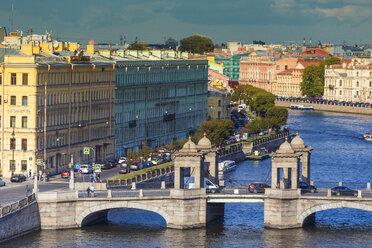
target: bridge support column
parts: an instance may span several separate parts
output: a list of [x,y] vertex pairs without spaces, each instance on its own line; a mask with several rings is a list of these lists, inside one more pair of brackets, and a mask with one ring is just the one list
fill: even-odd
[[270,228],[280,229],[284,229],[297,228],[302,226],[302,223],[298,223],[297,217],[298,194],[297,190],[289,189],[282,190],[280,189],[266,189],[264,195],[268,197],[264,201],[264,226]]

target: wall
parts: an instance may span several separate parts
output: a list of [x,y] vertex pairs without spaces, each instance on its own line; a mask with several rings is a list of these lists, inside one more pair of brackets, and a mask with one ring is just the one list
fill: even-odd
[[345,113],[361,114],[368,115],[372,115],[372,108],[357,107],[345,106],[332,105],[322,104],[309,103],[297,102],[280,101],[276,101],[275,104],[277,106],[288,107],[293,104],[307,106],[311,106],[315,109],[313,110],[322,111],[336,112]]
[[40,230],[40,219],[38,207],[38,204],[35,202],[29,205],[28,205],[23,208],[0,219],[0,243],[13,238],[24,235],[30,232]]

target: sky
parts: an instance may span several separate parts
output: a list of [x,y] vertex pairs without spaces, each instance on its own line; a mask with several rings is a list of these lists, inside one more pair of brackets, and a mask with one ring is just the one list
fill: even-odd
[[330,43],[342,44],[345,40],[347,44],[366,43],[372,43],[372,0],[201,0],[46,0],[1,0],[0,9],[0,26],[6,26],[9,30],[11,26],[12,5],[13,3],[13,30],[26,30],[32,27],[34,33],[43,34],[47,30],[60,40],[86,42],[94,38],[97,42],[118,43],[121,35],[126,37],[127,42],[132,43],[137,36],[139,41],[150,43],[163,43],[165,38],[173,37],[178,40],[193,34],[200,34],[208,36],[216,43],[231,41],[240,41],[244,43],[250,43],[254,40],[261,40],[267,43],[285,43],[312,39],[315,44],[320,40],[324,43]]

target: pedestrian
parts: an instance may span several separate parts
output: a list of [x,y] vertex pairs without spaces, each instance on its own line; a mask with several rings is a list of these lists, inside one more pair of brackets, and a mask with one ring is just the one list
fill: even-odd
[[95,171],[93,174],[93,180],[96,184],[97,180],[97,176]]
[[30,190],[29,189],[29,188],[28,184],[26,184],[26,196],[27,198]]
[[90,182],[93,182],[94,180],[94,178],[93,174],[90,174]]
[[98,173],[97,176],[97,181],[100,182],[100,173]]
[[88,185],[87,192],[87,196],[90,197],[90,187]]
[[29,173],[29,178],[32,179],[32,172],[30,168]]

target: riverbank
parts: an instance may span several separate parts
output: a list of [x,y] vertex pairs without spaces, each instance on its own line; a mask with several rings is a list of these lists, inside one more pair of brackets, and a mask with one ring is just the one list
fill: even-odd
[[293,100],[294,101],[282,101],[276,100],[275,103],[276,106],[284,107],[288,107],[293,104],[300,105],[302,105],[306,107],[313,107],[315,111],[329,112],[344,113],[355,114],[368,115],[372,115],[372,108],[368,107],[347,106],[337,105],[333,105],[325,104],[310,102],[311,103],[306,102]]

